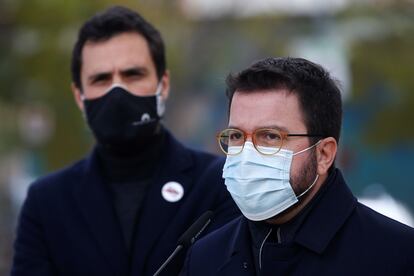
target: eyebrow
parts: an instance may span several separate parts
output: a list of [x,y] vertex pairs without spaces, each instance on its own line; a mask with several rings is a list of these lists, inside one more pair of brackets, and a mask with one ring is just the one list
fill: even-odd
[[[265,128],[276,129],[281,131],[288,132],[287,128],[282,126],[274,125],[263,125],[265,126],[260,126],[255,129],[261,129]],[[229,125],[228,128],[240,129],[241,128],[231,125]]]
[[111,75],[111,73],[109,72],[98,72],[100,73],[93,74],[88,77],[88,81],[91,82],[101,79],[105,79],[110,77]]
[[148,73],[148,69],[144,67],[143,67],[135,66],[137,67],[126,68],[128,69],[121,70],[121,75],[125,76],[132,75],[144,75]]
[[[148,69],[144,67],[137,66],[135,67],[128,68],[120,71],[122,76],[139,75],[144,75],[148,73]],[[109,71],[107,72],[100,72],[93,74],[88,77],[88,80],[91,82],[102,79],[105,79],[111,77],[112,73],[113,72]]]

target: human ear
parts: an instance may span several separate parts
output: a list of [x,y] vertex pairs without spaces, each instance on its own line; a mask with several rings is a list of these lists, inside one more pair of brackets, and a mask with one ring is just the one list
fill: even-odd
[[161,79],[162,88],[161,95],[163,100],[166,100],[168,98],[170,89],[170,75],[168,70],[167,69]]
[[71,85],[71,89],[77,105],[79,109],[83,112],[84,110],[84,105],[82,99],[82,93],[79,87],[77,87],[73,82]]
[[328,137],[326,138],[321,140],[321,141],[317,147],[317,171],[320,176],[325,175],[327,174],[329,169],[332,165],[334,162],[336,156],[337,150],[337,144],[336,140],[332,137]]

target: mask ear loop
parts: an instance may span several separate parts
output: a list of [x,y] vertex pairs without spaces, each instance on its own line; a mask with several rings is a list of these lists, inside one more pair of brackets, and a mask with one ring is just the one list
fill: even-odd
[[297,195],[297,199],[298,199],[307,193],[316,183],[319,178],[319,175],[317,174],[315,179],[311,185],[303,192],[298,196]]
[[320,144],[322,140],[320,140],[314,144],[313,145],[302,150],[295,153],[293,153],[293,156],[297,155],[306,151],[313,148],[314,147],[315,147]]
[[156,96],[157,112],[158,116],[161,117],[162,117],[165,111],[165,101],[162,97],[161,93],[163,88],[162,82],[160,81],[157,87],[155,95]]
[[[311,185],[303,192],[298,196],[297,195],[297,199],[298,199],[307,193],[316,183],[319,177],[319,175],[317,174],[315,179]],[[304,152],[315,147],[320,144],[322,140],[319,140],[318,142],[311,146],[300,151],[293,154],[294,155],[296,155]]]

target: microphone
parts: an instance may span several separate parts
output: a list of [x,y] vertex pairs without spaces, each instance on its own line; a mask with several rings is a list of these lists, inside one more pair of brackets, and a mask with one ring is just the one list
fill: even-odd
[[186,248],[192,245],[199,236],[205,229],[211,221],[213,215],[213,211],[207,211],[201,215],[181,236],[178,240],[177,246],[173,252],[161,266],[155,273],[153,276],[158,276],[161,272],[167,265],[177,254],[181,249]]

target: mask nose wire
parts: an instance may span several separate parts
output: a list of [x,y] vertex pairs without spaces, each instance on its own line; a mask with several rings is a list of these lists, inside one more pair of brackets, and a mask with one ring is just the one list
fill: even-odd
[[[104,95],[105,95],[114,88],[117,87],[121,88],[127,91],[129,91],[127,87],[124,84],[120,83],[114,83],[108,88],[107,88],[103,94]],[[86,98],[84,94],[84,91],[83,93],[81,93],[80,98],[83,102],[84,100],[85,102]]]
[[114,88],[117,87],[119,87],[127,91],[129,91],[127,87],[124,84],[120,83],[114,83],[103,93],[106,94]]
[[[124,84],[120,83],[113,83],[108,89],[107,88],[103,94],[104,95],[106,94],[114,88],[117,87],[121,88],[127,91],[129,91],[127,87]],[[155,91],[155,96],[160,96],[163,88],[162,81],[161,81],[157,84],[156,93]],[[84,93],[81,93],[80,95],[80,99],[83,101],[86,100]]]

